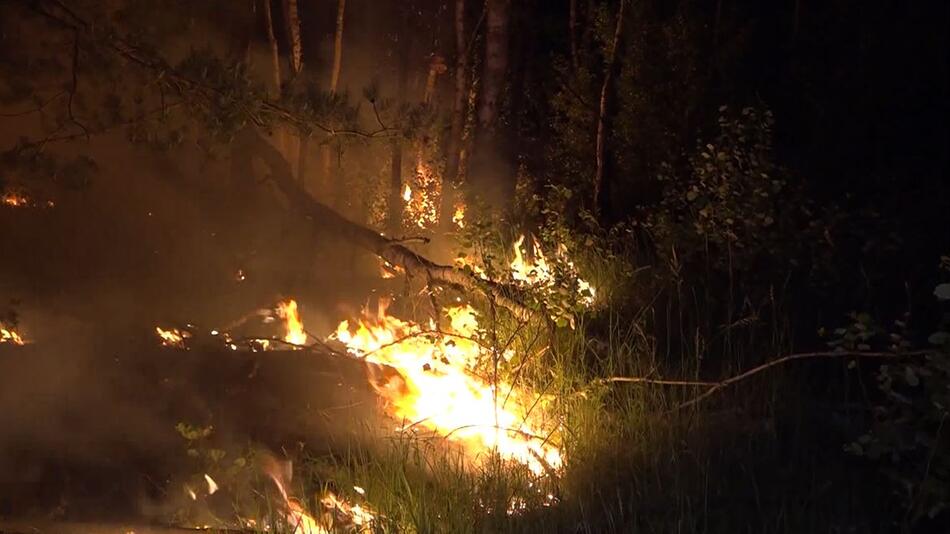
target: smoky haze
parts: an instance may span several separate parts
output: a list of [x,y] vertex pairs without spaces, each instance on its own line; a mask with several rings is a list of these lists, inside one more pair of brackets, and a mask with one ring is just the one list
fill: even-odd
[[[190,138],[170,148],[129,141],[130,132],[117,131],[66,145],[51,145],[45,150],[61,158],[88,157],[97,170],[77,183],[62,175],[39,179],[11,175],[0,178],[0,185],[23,187],[38,204],[32,208],[0,208],[0,312],[15,317],[27,346],[0,344],[0,515],[87,518],[136,515],[163,499],[171,481],[188,474],[177,422],[214,426],[218,446],[253,444],[279,451],[299,441],[318,452],[373,425],[375,401],[360,363],[337,357],[286,351],[255,354],[229,351],[204,338],[189,352],[160,348],[154,326],[186,327],[207,333],[292,296],[299,302],[307,331],[322,337],[381,291],[376,263],[294,212],[267,181],[265,168],[231,169],[227,145],[204,147]],[[392,93],[390,54],[374,2],[351,1],[341,90],[356,95],[366,86],[377,85],[384,96]],[[327,78],[332,30],[318,13],[303,11],[304,24],[319,34],[305,38],[305,66],[317,81]],[[200,13],[186,26],[186,36],[165,46],[172,59],[202,45],[228,51],[227,36]],[[379,149],[356,147],[345,156],[352,173],[361,173],[369,183],[379,179],[387,164]],[[0,143],[7,148],[25,136],[42,136],[43,121],[33,114],[0,122]],[[280,336],[280,327],[255,317],[234,328],[234,335]],[[265,78],[266,42],[256,30],[250,46],[253,75]],[[426,58],[419,44],[413,55],[419,68],[409,79],[409,93],[422,93]],[[96,83],[82,83],[80,97],[89,106],[100,97]],[[362,210],[350,200],[350,213]]]

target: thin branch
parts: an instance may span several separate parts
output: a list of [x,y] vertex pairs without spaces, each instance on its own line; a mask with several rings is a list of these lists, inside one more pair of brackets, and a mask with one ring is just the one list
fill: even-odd
[[38,104],[35,108],[19,112],[7,113],[0,113],[0,117],[17,117],[43,111],[47,106],[61,97],[68,94],[66,90],[58,92],[54,95],[46,100]]
[[720,385],[722,382],[706,381],[678,380],[670,379],[654,379],[646,377],[618,377],[610,377],[594,381],[593,383],[640,383],[656,385],[694,386],[701,387],[712,387]]
[[[93,25],[78,15],[59,0],[42,0],[38,2],[30,2],[30,7],[42,15],[57,23],[75,31],[83,30],[96,37],[109,49],[126,60],[158,74],[181,94],[189,91],[212,103],[223,96],[227,96],[223,90],[191,79],[178,72],[164,60],[156,56],[151,56],[122,38],[114,35],[104,35]],[[317,122],[311,117],[306,117],[267,98],[259,98],[256,103],[260,111],[302,129],[315,128],[331,136],[343,135],[365,138],[390,137],[401,135],[395,128],[381,128],[370,131],[365,131],[348,128],[338,128]],[[265,120],[245,107],[244,111],[250,121],[259,126],[264,126]],[[49,9],[52,6],[66,13],[67,17]]]
[[694,405],[709,397],[725,388],[742,381],[752,376],[776,366],[792,361],[805,359],[826,358],[845,358],[892,359],[922,356],[933,354],[934,350],[922,350],[902,353],[878,352],[860,352],[834,351],[803,353],[789,355],[769,361],[739,374],[716,383],[703,393],[675,407],[674,411]]
[[89,139],[89,130],[75,118],[73,111],[73,101],[78,88],[79,51],[79,32],[77,28],[74,33],[72,62],[71,85],[68,95],[67,106],[67,113],[70,121],[81,129],[87,140]]

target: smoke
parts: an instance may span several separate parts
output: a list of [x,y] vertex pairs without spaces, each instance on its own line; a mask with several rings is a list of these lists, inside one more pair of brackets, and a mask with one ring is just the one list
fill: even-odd
[[[0,209],[0,314],[15,311],[27,347],[0,346],[0,515],[34,515],[97,519],[138,514],[141,503],[161,501],[190,467],[176,423],[212,425],[217,447],[244,447],[250,442],[279,452],[304,442],[310,452],[326,450],[376,424],[375,396],[367,383],[365,367],[353,360],[305,352],[240,353],[222,349],[207,333],[290,296],[299,301],[306,330],[318,335],[329,333],[340,319],[355,313],[378,287],[376,259],[353,254],[347,246],[289,210],[258,169],[231,169],[227,145],[211,147],[199,142],[202,132],[175,145],[132,141],[133,129],[118,129],[75,142],[50,144],[44,152],[65,161],[80,156],[96,162],[95,172],[77,182],[63,173],[36,178],[4,170],[1,183],[22,186],[39,201],[52,201],[52,208]],[[388,26],[393,7],[369,9],[355,1],[348,3],[341,90],[356,102],[363,87],[377,85],[382,98],[395,92]],[[347,148],[340,171],[365,187],[360,194],[346,194],[346,201],[369,199],[373,183],[387,183],[386,145]],[[325,76],[333,18],[304,9],[305,41],[305,76],[318,86]],[[191,22],[167,51],[172,61],[205,44],[226,52],[225,31],[210,19]],[[0,148],[13,147],[21,137],[42,138],[44,120],[36,114],[23,114],[0,124]],[[204,336],[193,350],[185,352],[159,348],[154,326],[181,327],[191,323]],[[429,50],[417,42],[412,50],[408,94],[421,101]],[[75,113],[83,120],[83,106],[102,101],[102,86],[81,72]],[[267,80],[268,59],[260,32],[254,32],[249,55],[251,74]],[[63,40],[57,50],[70,50],[71,35],[57,37],[49,27],[28,29],[25,23],[6,35],[21,38],[44,35]],[[275,326],[253,319],[237,327],[237,335],[276,335]],[[68,69],[44,74],[53,86],[68,83]],[[360,216],[363,208],[346,204]],[[17,25],[8,18],[5,31]],[[373,116],[365,104],[360,113]]]

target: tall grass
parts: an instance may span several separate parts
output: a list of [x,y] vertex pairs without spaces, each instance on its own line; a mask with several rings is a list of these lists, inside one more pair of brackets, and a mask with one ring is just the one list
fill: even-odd
[[[573,329],[552,329],[543,321],[520,323],[500,313],[483,311],[499,352],[511,347],[519,355],[501,376],[505,381],[554,398],[547,407],[561,424],[558,437],[566,462],[556,476],[535,476],[523,467],[488,455],[471,462],[441,438],[384,435],[376,446],[310,459],[306,476],[314,487],[332,480],[340,492],[377,510],[381,517],[375,528],[384,532],[605,532],[710,533],[882,532],[890,530],[888,507],[868,504],[887,502],[872,473],[862,471],[840,448],[850,437],[828,417],[827,409],[800,380],[810,376],[800,368],[778,369],[747,381],[701,404],[678,408],[699,392],[694,387],[607,382],[606,378],[620,376],[714,379],[790,350],[790,322],[781,290],[771,290],[763,303],[751,307],[735,294],[725,306],[715,302],[723,288],[698,287],[675,277],[641,277],[636,292],[625,288],[610,267],[585,271],[610,300],[604,308],[579,319]],[[354,485],[365,489],[365,497],[352,492]]]

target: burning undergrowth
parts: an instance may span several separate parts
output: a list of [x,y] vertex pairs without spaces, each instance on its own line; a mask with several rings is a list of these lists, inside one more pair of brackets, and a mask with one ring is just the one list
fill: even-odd
[[[531,501],[547,506],[554,502],[553,488],[563,463],[558,422],[548,414],[549,398],[499,376],[498,364],[513,358],[513,350],[499,350],[491,343],[489,334],[479,323],[479,314],[468,304],[446,308],[444,317],[424,325],[390,316],[383,300],[375,313],[364,312],[360,318],[345,320],[323,341],[307,333],[296,300],[290,299],[278,303],[273,309],[256,313],[264,323],[280,322],[280,336],[235,338],[231,333],[212,330],[209,335],[231,351],[266,351],[282,347],[303,352],[338,348],[338,357],[366,362],[366,376],[392,423],[388,430],[381,429],[378,437],[428,458],[419,465],[452,456],[462,472],[476,472],[499,462],[524,470],[522,489],[508,496],[501,505],[480,499],[479,507],[486,513],[516,514],[528,508]],[[279,491],[279,498],[271,497],[269,502],[279,511],[277,521],[289,526],[295,534],[331,532],[336,524],[346,531],[363,531],[378,518],[371,505],[328,490],[310,503],[293,498],[289,483],[293,470],[269,455],[260,469]],[[222,462],[225,451],[202,452],[200,447],[189,445],[188,455],[197,458],[207,457],[207,465],[198,471],[218,470],[217,476],[203,471],[182,487],[192,501],[199,501],[201,487],[209,499],[223,486],[244,493],[234,473],[250,463],[242,455],[231,463]],[[181,350],[189,348],[195,337],[193,330],[155,328],[161,345]],[[179,426],[179,434],[197,444],[209,436],[211,430]],[[246,527],[263,524],[266,520],[244,512],[234,520]],[[360,501],[364,501],[363,485],[353,485]],[[221,465],[229,466],[222,477]],[[191,519],[191,525],[202,521]]]

